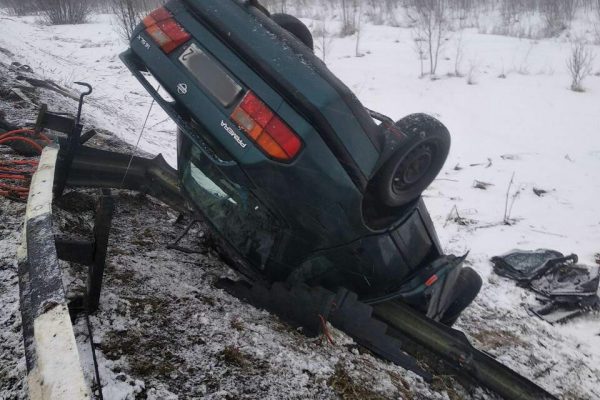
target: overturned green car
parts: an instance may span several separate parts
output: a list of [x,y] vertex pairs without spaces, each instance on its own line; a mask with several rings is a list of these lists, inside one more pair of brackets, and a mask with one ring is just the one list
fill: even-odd
[[[482,282],[473,269],[462,267],[463,257],[444,255],[421,194],[440,172],[448,154],[451,139],[447,130],[438,120],[423,114],[410,115],[397,122],[364,107],[355,96],[312,52],[312,38],[307,28],[296,18],[282,14],[271,15],[255,1],[219,0],[172,0],[146,17],[134,33],[129,49],[120,57],[145,88],[178,125],[178,170],[185,196],[220,237],[234,266],[244,275],[273,282],[304,283],[333,289],[344,287],[357,293],[362,301],[373,304],[386,301],[402,301],[437,320],[451,325],[478,293]],[[170,96],[163,97],[149,78],[150,74]]]

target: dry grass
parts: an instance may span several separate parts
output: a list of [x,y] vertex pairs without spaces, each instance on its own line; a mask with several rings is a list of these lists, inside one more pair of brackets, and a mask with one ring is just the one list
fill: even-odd
[[222,360],[226,363],[231,366],[240,368],[245,369],[250,366],[250,362],[245,354],[241,352],[239,348],[231,346],[227,346],[219,355]]
[[103,354],[110,360],[117,360],[126,355],[132,373],[137,377],[145,378],[148,377],[157,377],[163,379],[169,379],[183,362],[181,358],[172,351],[174,346],[170,337],[151,336],[146,333],[131,330],[133,331],[118,332],[114,331],[105,335],[100,348]]
[[231,327],[239,332],[241,332],[245,330],[245,327],[243,322],[239,317],[235,317],[230,321],[230,325]]
[[334,374],[328,379],[327,383],[342,400],[385,400],[389,398],[373,391],[366,385],[358,382],[350,376],[342,364],[338,363],[335,368]]
[[456,382],[453,377],[446,375],[439,375],[434,377],[431,385],[432,389],[438,392],[443,393],[445,392],[450,400],[461,400],[465,397],[459,393],[456,389]]
[[410,388],[409,384],[399,373],[390,371],[389,374],[393,384],[396,388],[401,396],[402,400],[414,400],[415,398]]

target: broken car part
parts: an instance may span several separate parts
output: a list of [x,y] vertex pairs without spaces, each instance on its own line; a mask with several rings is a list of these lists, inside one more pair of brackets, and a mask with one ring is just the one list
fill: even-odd
[[520,284],[525,286],[529,285],[531,281],[541,276],[553,268],[566,262],[575,263],[579,260],[576,255],[572,254],[565,257],[562,253],[552,250],[541,249],[533,251],[514,250],[501,256],[496,256],[491,259],[495,272],[499,275],[515,280]]
[[597,294],[600,282],[600,268],[577,265],[578,257],[574,254],[565,257],[562,253],[552,250],[541,250],[532,251],[515,250],[502,256],[493,257],[491,261],[497,274],[517,281],[519,285],[531,289],[538,294],[537,299],[542,305],[528,309],[539,317],[551,323],[560,323],[591,310],[600,309],[600,299]]

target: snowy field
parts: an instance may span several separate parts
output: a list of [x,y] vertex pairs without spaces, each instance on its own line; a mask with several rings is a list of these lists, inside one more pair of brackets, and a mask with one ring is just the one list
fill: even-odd
[[[411,113],[426,112],[440,119],[450,130],[454,143],[444,170],[424,195],[446,252],[460,254],[470,250],[469,264],[484,277],[484,286],[478,298],[457,324],[477,345],[498,357],[501,361],[565,399],[600,399],[600,315],[589,315],[554,327],[527,314],[526,306],[534,303],[534,295],[493,274],[489,258],[514,249],[554,248],[566,254],[577,253],[582,264],[593,265],[600,250],[600,46],[592,46],[598,56],[593,75],[584,80],[585,93],[569,91],[570,79],[565,63],[572,47],[566,38],[533,40],[479,33],[475,28],[462,32],[462,77],[453,77],[458,36],[453,34],[445,45],[438,72],[439,79],[419,78],[420,69],[410,29],[366,24],[362,28],[359,51],[363,55],[357,58],[355,37],[327,39],[326,64],[356,93],[366,106],[397,119]],[[17,18],[0,15],[0,48],[8,50],[7,60],[30,65],[35,72],[71,88],[74,81],[86,81],[95,88],[84,111],[84,122],[109,131],[130,144],[135,144],[150,105],[150,98],[121,63],[117,55],[127,47],[115,32],[109,15],[96,15],[89,24],[74,26],[42,26],[32,17]],[[326,357],[342,357],[344,350],[323,350],[291,334],[288,338],[314,357],[314,364],[284,369],[281,377],[267,373],[277,391],[259,391],[265,397],[276,398],[289,389],[301,393],[297,398],[333,397],[340,392],[311,387],[314,376],[327,377],[337,365]],[[286,336],[268,336],[274,330],[281,329],[269,318],[264,329],[249,318],[268,319],[260,312],[236,313],[229,298],[222,323],[229,324],[234,317],[258,332],[245,339],[238,331],[234,341],[257,346],[251,357],[275,362],[266,353],[279,351]],[[175,126],[155,105],[139,146],[149,153],[163,153],[169,162],[175,163]],[[130,398],[144,385],[134,380],[120,380],[111,363],[104,372],[114,377],[108,387],[115,399]],[[403,374],[401,369],[386,366],[370,358],[356,358],[352,362],[378,363],[373,379],[380,379],[382,370]],[[509,198],[511,225],[503,224],[507,191],[514,175]],[[168,386],[154,386],[155,398],[167,398]],[[382,387],[402,398],[406,397],[389,383],[391,372]],[[104,314],[120,305],[106,297]],[[135,262],[125,254],[118,259],[132,270]],[[475,180],[491,184],[485,191],[473,187]],[[174,298],[194,295],[192,288],[173,294]],[[222,334],[203,315],[193,317]],[[143,283],[148,270],[142,269],[142,276],[131,280],[132,284]],[[295,353],[292,360],[306,362],[308,356]],[[226,394],[211,393],[211,387],[204,388],[214,398],[227,398]],[[308,371],[298,378],[288,374],[296,370]],[[168,267],[180,274],[185,274],[181,265]],[[534,188],[548,191],[541,198],[534,193]],[[311,28],[317,29],[318,21],[305,20]],[[426,390],[416,399],[435,396]],[[467,224],[457,224],[456,212]],[[17,395],[0,393],[0,400]],[[217,291],[217,303],[226,295]],[[120,296],[117,288],[110,296]],[[209,317],[220,318],[217,312]]]

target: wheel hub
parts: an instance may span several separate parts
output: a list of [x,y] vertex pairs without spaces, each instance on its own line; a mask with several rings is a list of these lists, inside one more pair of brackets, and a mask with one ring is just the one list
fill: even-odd
[[430,145],[421,145],[408,154],[407,156],[399,166],[393,180],[393,191],[398,192],[403,191],[418,183],[427,173],[431,167],[434,156],[434,148]]

